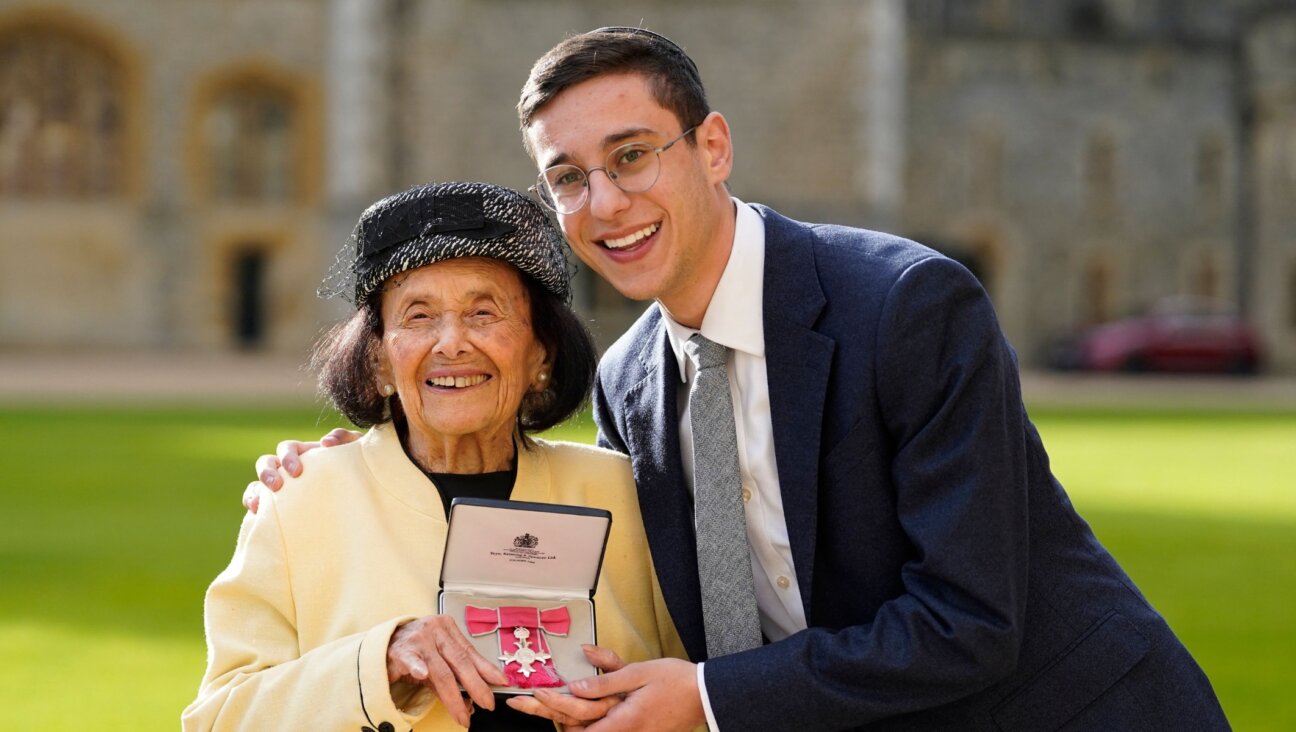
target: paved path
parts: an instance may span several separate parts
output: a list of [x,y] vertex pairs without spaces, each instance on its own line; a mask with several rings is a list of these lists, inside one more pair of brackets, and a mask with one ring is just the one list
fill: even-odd
[[[313,375],[304,368],[305,357],[219,353],[208,354],[155,352],[0,352],[0,405],[82,404],[305,404],[316,399]],[[1029,405],[1182,407],[1187,408],[1269,408],[1296,412],[1296,377],[1266,377],[1256,378],[1076,375],[1040,372],[1024,374],[1023,389]]]
[[1296,412],[1296,377],[1288,376],[1240,377],[1233,376],[1119,375],[1043,372],[1031,372],[1023,375],[1023,393],[1029,406],[1080,406],[1206,409],[1251,409]]
[[304,368],[305,357],[297,357],[220,353],[207,354],[133,351],[129,352],[0,352],[0,404],[115,404],[132,403],[144,405],[185,404],[304,404],[315,399],[314,376]]

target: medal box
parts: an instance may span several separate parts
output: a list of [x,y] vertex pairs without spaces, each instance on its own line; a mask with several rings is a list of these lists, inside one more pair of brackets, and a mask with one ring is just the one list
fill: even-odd
[[440,578],[439,611],[451,617],[482,656],[500,665],[511,685],[493,688],[497,693],[532,694],[537,687],[566,692],[566,681],[594,675],[597,671],[586,659],[580,645],[596,643],[594,595],[612,518],[609,511],[585,507],[458,497],[452,503]]

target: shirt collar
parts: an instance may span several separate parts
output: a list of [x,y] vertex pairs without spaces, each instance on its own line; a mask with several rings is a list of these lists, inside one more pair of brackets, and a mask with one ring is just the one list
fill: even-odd
[[[763,280],[765,241],[764,222],[758,213],[738,199],[732,198],[736,211],[734,240],[729,259],[704,315],[700,332],[711,341],[756,357],[764,357],[763,317]],[[670,344],[678,363],[681,380],[685,380],[687,360],[683,345],[697,330],[681,325],[661,309]]]

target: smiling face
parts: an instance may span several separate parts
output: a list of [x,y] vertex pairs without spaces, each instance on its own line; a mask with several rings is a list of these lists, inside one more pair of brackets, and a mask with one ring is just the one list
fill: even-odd
[[479,451],[488,469],[498,469],[498,457],[510,459],[518,411],[526,392],[543,388],[541,375],[549,370],[544,349],[533,334],[529,297],[517,269],[496,260],[483,258],[459,258],[431,264],[391,278],[384,286],[380,301],[383,332],[379,374],[384,383],[394,383],[409,426],[409,447],[413,458],[427,469],[456,472],[456,450]]
[[[564,233],[577,256],[627,297],[639,300],[658,299],[680,323],[698,325],[726,264],[732,245],[734,210],[724,185],[732,166],[731,145],[726,121],[714,111],[699,124],[693,138],[685,138],[660,155],[661,171],[656,183],[646,192],[624,193],[600,170],[589,177],[589,200],[579,212],[557,216]],[[688,128],[656,101],[644,76],[632,73],[601,75],[565,89],[538,111],[524,133],[540,171],[559,163],[571,163],[586,170],[604,165],[610,151],[629,142],[646,142],[660,147]]]

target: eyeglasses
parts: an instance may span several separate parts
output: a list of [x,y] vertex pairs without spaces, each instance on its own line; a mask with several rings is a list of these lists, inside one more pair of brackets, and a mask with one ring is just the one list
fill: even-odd
[[589,199],[589,177],[594,171],[602,170],[613,184],[625,193],[637,193],[646,191],[654,185],[661,171],[660,155],[696,129],[695,125],[664,145],[654,146],[645,142],[634,142],[616,148],[609,153],[604,165],[586,170],[571,164],[555,165],[541,172],[536,183],[531,189],[545,206],[561,214],[572,214],[582,209]]

